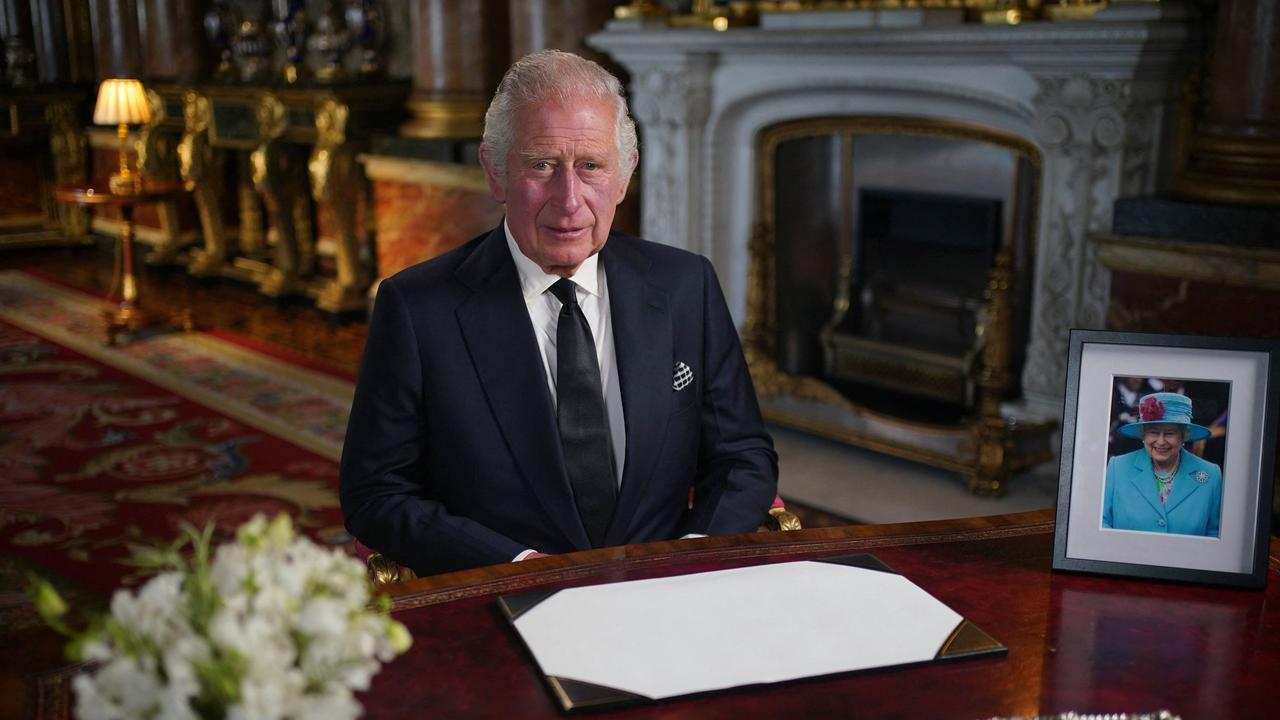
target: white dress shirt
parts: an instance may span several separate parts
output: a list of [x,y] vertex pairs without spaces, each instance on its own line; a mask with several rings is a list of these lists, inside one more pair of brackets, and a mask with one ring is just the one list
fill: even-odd
[[[571,278],[577,286],[576,295],[594,339],[615,462],[615,480],[620,486],[625,457],[625,427],[610,312],[606,275],[597,253],[587,258]],[[516,266],[526,307],[536,337],[553,407],[557,403],[556,364],[557,325],[562,303],[548,290],[561,276],[548,274],[520,251],[504,218],[503,228],[508,247]],[[513,560],[522,560],[534,551],[528,548]]]
[[[576,296],[594,338],[615,461],[615,479],[620,486],[626,451],[625,424],[610,311],[607,277],[598,253],[586,259],[571,278],[577,286]],[[547,274],[520,251],[504,218],[503,227],[508,247],[516,266],[526,307],[535,333],[553,405],[557,402],[556,377],[556,351],[557,325],[562,303],[548,290],[561,276]],[[535,551],[528,548],[512,560],[519,562]],[[683,538],[705,537],[701,534],[690,533]]]
[[[610,437],[615,459],[615,480],[620,486],[625,456],[625,425],[610,313],[607,280],[604,268],[599,262],[599,255],[595,254],[586,259],[571,279],[577,286],[577,299],[589,326],[594,340],[607,416]],[[516,265],[527,310],[534,329],[554,409],[557,398],[556,371],[557,324],[562,303],[548,290],[561,276],[547,274],[521,252],[504,219],[504,231],[509,248]]]

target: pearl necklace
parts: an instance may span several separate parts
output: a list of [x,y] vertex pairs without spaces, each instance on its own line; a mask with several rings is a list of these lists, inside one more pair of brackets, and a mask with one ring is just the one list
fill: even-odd
[[1163,502],[1170,492],[1172,483],[1180,465],[1180,454],[1175,460],[1175,464],[1171,470],[1163,474],[1157,471],[1153,461],[1152,471],[1157,483],[1157,491],[1160,495]]

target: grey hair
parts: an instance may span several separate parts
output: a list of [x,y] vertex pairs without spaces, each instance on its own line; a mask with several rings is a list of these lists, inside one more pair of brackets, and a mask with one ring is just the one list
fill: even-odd
[[621,82],[597,63],[573,54],[555,50],[544,50],[525,56],[513,64],[504,75],[486,112],[482,146],[487,149],[489,160],[499,175],[505,175],[507,157],[514,139],[514,116],[521,107],[538,102],[598,98],[613,102],[615,138],[620,160],[628,176],[635,166],[625,167],[636,155],[638,142],[635,124],[629,113]]

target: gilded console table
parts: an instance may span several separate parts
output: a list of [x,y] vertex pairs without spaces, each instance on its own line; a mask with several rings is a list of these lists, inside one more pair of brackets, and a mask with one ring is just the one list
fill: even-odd
[[[255,282],[264,295],[278,298],[306,294],[324,311],[338,313],[364,309],[366,301],[364,291],[371,273],[360,261],[357,210],[366,180],[355,156],[366,148],[371,133],[393,130],[402,117],[408,83],[384,82],[370,84],[287,87],[232,85],[210,85],[180,89],[184,133],[178,149],[182,178],[192,187],[201,222],[204,247],[193,254],[188,269],[194,276],[227,276]],[[226,189],[224,167],[228,154],[239,163],[237,198],[240,242],[234,250],[228,243],[221,210]],[[331,277],[317,274],[314,224],[318,213],[329,217],[334,238],[335,269]],[[265,210],[270,235],[264,235],[260,207]],[[161,90],[174,99],[177,88]]]

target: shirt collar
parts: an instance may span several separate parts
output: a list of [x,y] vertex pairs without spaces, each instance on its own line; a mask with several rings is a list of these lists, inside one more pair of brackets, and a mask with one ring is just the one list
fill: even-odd
[[[503,228],[508,248],[515,262],[525,302],[529,303],[547,291],[561,277],[546,273],[533,261],[523,254],[516,243],[505,217]],[[586,259],[571,278],[577,285],[592,295],[599,295],[600,288],[599,273],[599,253],[594,253]]]

